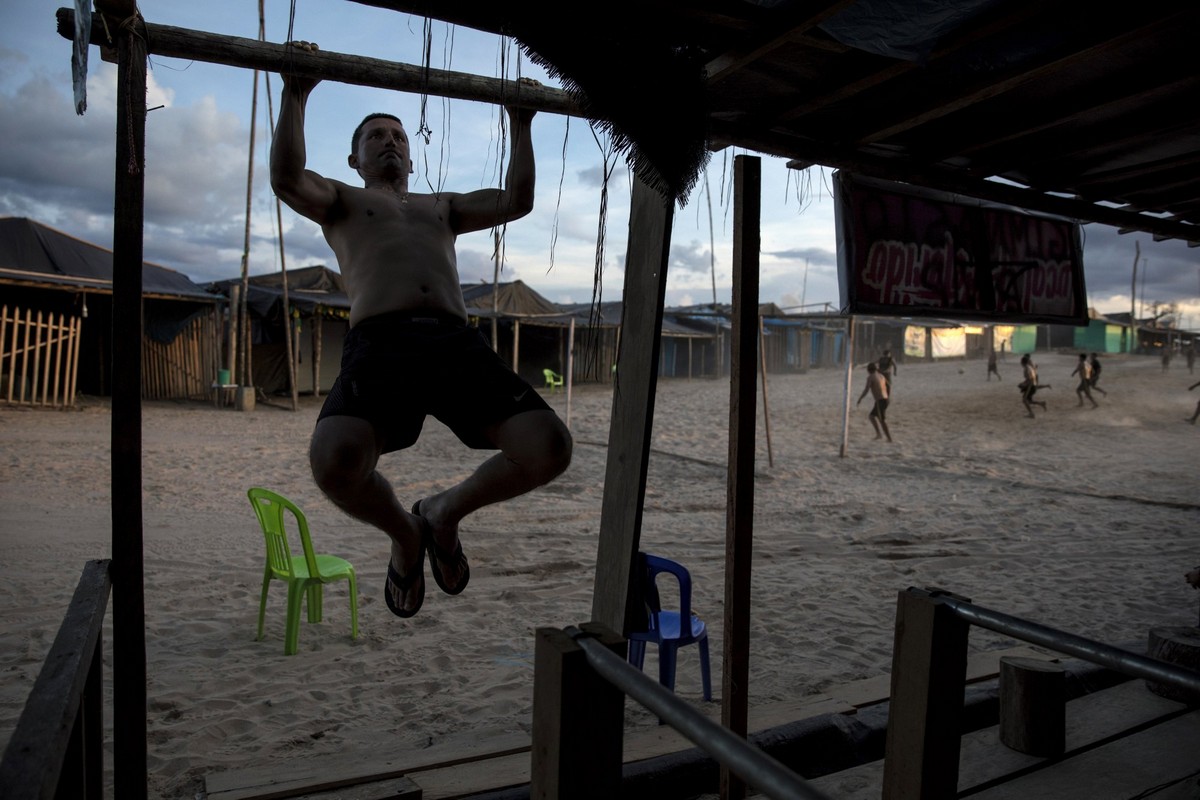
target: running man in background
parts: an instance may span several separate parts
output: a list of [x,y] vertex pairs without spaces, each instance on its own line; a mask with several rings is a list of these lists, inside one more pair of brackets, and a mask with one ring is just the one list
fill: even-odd
[[1099,391],[1102,395],[1107,396],[1107,391],[1097,386],[1101,371],[1101,365],[1097,353],[1093,352],[1090,357],[1091,375],[1091,383],[1090,385],[1093,390]]
[[[1200,418],[1200,400],[1197,400],[1197,406],[1195,412],[1192,416],[1188,421],[1192,424],[1196,424],[1197,418]],[[1189,387],[1189,391],[1193,390],[1199,386],[1200,386],[1200,382],[1197,382]]]
[[991,376],[995,374],[998,380],[1002,380],[997,368],[997,351],[993,345],[989,353],[987,365],[987,379],[990,383]]
[[897,365],[890,352],[890,349],[885,349],[882,355],[877,362],[877,368],[887,385],[889,398],[891,392],[893,375],[895,375],[898,371]]
[[1070,375],[1079,375],[1079,383],[1076,390],[1079,401],[1078,405],[1082,408],[1085,395],[1093,408],[1098,408],[1098,405],[1092,396],[1090,391],[1092,378],[1091,366],[1088,361],[1086,353],[1080,353],[1077,366]]
[[892,438],[886,420],[886,411],[889,400],[889,386],[884,376],[875,363],[869,363],[867,367],[868,377],[866,385],[856,404],[860,404],[869,391],[874,396],[874,404],[868,418],[876,432],[876,440],[886,435],[887,441],[892,443]]
[[1032,361],[1029,354],[1023,354],[1020,361],[1023,371],[1023,380],[1018,386],[1022,395],[1022,401],[1030,418],[1035,418],[1032,408],[1033,405],[1040,405],[1044,411],[1048,409],[1045,401],[1035,401],[1034,396],[1040,388],[1052,388],[1048,385],[1043,386],[1039,385],[1036,365]]

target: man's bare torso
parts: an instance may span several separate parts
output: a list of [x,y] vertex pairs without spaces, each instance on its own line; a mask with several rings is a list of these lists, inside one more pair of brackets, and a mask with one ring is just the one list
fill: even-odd
[[452,193],[399,195],[385,189],[355,187],[336,181],[339,202],[322,229],[337,258],[351,304],[350,327],[364,319],[391,311],[440,311],[466,318],[455,254],[455,237],[449,218]]

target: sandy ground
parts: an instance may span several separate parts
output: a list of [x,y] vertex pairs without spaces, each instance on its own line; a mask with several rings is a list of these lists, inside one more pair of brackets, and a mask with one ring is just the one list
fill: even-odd
[[[412,621],[393,618],[381,598],[389,547],[383,535],[343,515],[313,486],[305,453],[319,402],[305,397],[298,412],[263,405],[248,414],[197,403],[148,403],[143,414],[145,584],[151,796],[193,798],[207,773],[294,758],[375,748],[418,748],[456,737],[531,730],[533,630],[589,620],[612,396],[608,387],[583,386],[573,392],[569,420],[577,444],[571,469],[548,487],[467,518],[461,531],[473,576],[466,594],[447,598],[429,580],[425,609]],[[877,442],[865,416],[871,401],[851,409],[847,452],[841,456],[845,375],[833,369],[768,379],[770,453],[760,397],[755,495],[750,685],[753,704],[796,698],[890,670],[895,594],[908,586],[944,587],[983,605],[1110,643],[1144,642],[1149,627],[1196,624],[1199,596],[1182,577],[1200,561],[1200,429],[1187,424],[1200,392],[1187,392],[1197,376],[1150,358],[1107,356],[1098,410],[1076,405],[1073,354],[1037,353],[1050,410],[1028,420],[1019,401],[1016,357],[999,364],[1003,380],[988,382],[984,361],[900,365],[888,415],[895,443]],[[0,408],[0,741],[7,742],[86,561],[111,554],[110,415],[106,403],[93,399],[76,412]],[[711,626],[715,691],[720,694],[729,390],[727,381],[676,380],[659,383],[642,536],[643,549],[682,561],[693,571],[696,610]],[[360,638],[351,641],[345,583],[326,589],[324,623],[302,626],[298,655],[283,656],[283,584],[272,586],[264,641],[254,641],[264,544],[244,492],[255,484],[282,492],[306,509],[319,550],[340,554],[356,566],[360,584]],[[380,464],[406,505],[465,477],[481,458],[432,420],[417,446]],[[702,703],[695,647],[682,652],[676,691],[691,703]],[[970,646],[988,650],[1013,643],[986,631],[975,631]],[[651,715],[630,702],[629,725],[648,724]],[[852,378],[851,405],[866,384],[861,367]],[[566,397],[556,393],[550,402],[566,417]],[[111,624],[105,674],[111,680]],[[645,669],[657,674],[652,651]]]

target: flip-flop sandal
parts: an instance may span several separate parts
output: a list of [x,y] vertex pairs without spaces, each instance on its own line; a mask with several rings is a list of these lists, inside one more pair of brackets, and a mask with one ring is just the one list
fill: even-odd
[[[432,527],[419,511],[421,501],[417,501],[412,508],[412,512],[421,522],[424,546],[428,549],[431,573],[438,587],[447,595],[459,595],[466,587],[470,577],[469,565],[463,551],[461,540],[459,540],[456,550],[452,553],[439,546],[434,539]],[[461,576],[457,586],[451,587],[445,582],[440,567],[440,563],[459,565],[461,572]]]
[[409,611],[395,602],[394,597],[393,587],[399,590],[401,599],[408,594],[409,590],[418,579],[423,577],[423,570],[425,555],[425,545],[422,541],[416,565],[409,575],[403,576],[395,569],[389,558],[387,576],[385,584],[385,601],[390,611],[397,616],[403,618],[410,618],[417,614],[423,605],[425,594],[425,587],[423,579],[416,606]]

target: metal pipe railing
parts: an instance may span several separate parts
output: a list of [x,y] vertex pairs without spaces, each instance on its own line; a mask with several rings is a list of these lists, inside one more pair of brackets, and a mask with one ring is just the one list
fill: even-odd
[[1095,663],[1134,677],[1141,678],[1200,694],[1200,673],[1180,666],[1134,653],[1047,626],[980,606],[953,596],[936,595],[936,600],[950,608],[961,618],[969,623]]
[[685,703],[672,692],[640,671],[579,628],[569,626],[563,630],[583,649],[591,667],[596,673],[659,717],[731,770],[756,790],[776,800],[828,800],[828,796],[811,786],[780,762]]

